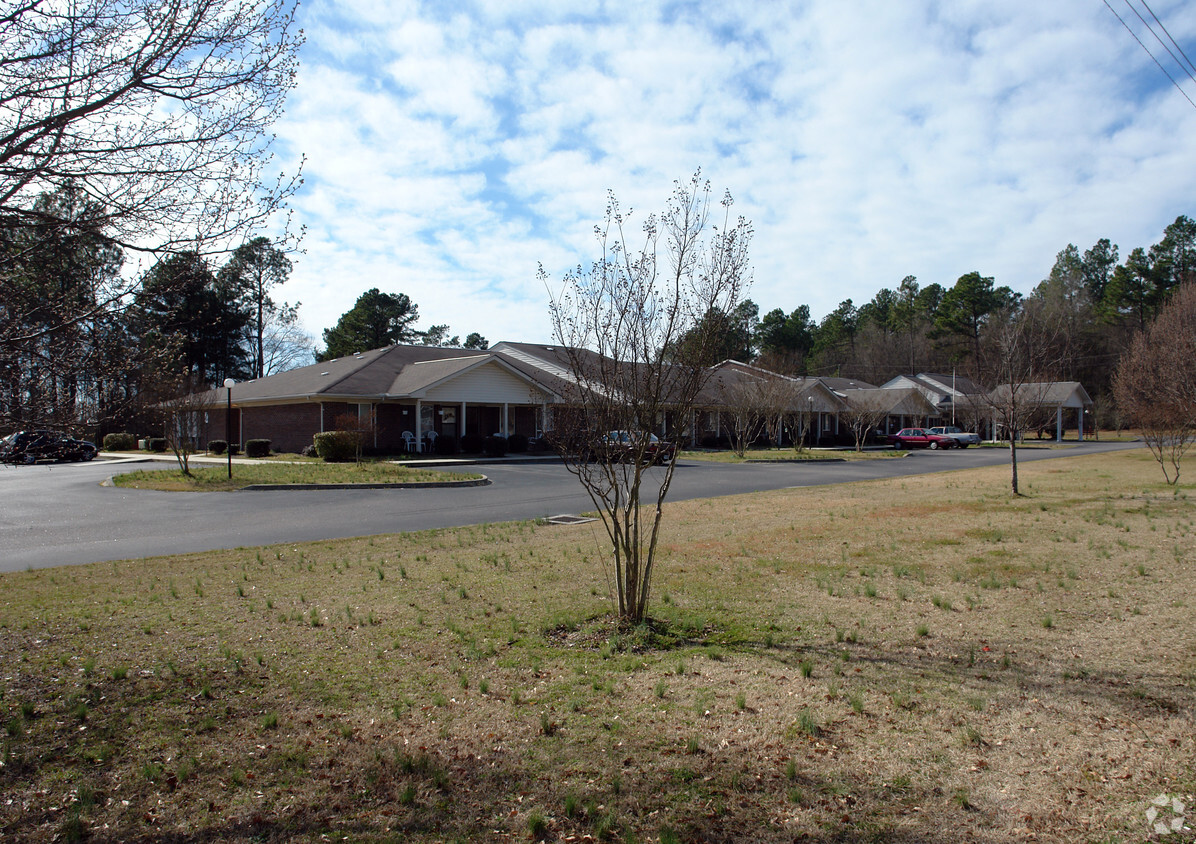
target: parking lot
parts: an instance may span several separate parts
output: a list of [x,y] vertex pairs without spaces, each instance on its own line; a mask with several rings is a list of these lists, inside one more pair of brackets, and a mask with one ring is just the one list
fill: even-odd
[[[461,471],[481,471],[493,481],[489,486],[455,489],[342,490],[211,493],[173,493],[102,487],[101,482],[115,473],[146,467],[143,462],[99,459],[89,463],[0,467],[0,572],[223,548],[328,539],[532,518],[594,509],[578,481],[560,464],[491,464],[461,467]],[[678,464],[668,500],[711,497],[798,486],[811,486],[1004,464],[1009,460],[1005,449],[970,449],[914,452],[900,459],[831,463],[784,463],[730,464],[684,461]],[[1137,443],[1083,443],[1066,449],[1020,449],[1019,460],[1028,461],[1140,447]]]

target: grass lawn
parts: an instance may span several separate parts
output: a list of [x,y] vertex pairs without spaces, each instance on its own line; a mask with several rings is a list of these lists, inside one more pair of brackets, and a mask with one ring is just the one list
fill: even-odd
[[601,527],[522,523],[139,560],[0,575],[1,838],[24,841],[107,840],[601,841],[1143,841],[1150,836],[1145,812],[1158,794],[1189,800],[1196,791],[1196,512],[1191,481],[1173,491],[1145,450],[1022,465],[1023,498],[1007,494],[1008,467],[668,504],[650,627],[619,631],[611,622]]
[[808,449],[798,452],[791,448],[761,448],[745,450],[745,454],[742,458],[729,450],[706,451],[696,450],[684,450],[680,452],[679,459],[726,463],[739,463],[755,461],[802,461],[835,459],[840,460],[859,460],[882,459],[904,456],[904,453],[889,449],[858,452],[851,450]]
[[362,483],[400,483],[456,481],[481,478],[477,473],[454,473],[406,467],[384,462],[365,462],[359,463],[336,463],[310,462],[295,464],[273,462],[235,463],[230,481],[226,465],[191,464],[191,477],[184,476],[176,466],[169,469],[143,470],[115,475],[112,482],[119,487],[173,491],[217,491],[238,489],[253,484]]

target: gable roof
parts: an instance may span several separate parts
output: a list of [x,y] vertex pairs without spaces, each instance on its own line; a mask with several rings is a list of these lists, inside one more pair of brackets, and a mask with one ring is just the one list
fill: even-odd
[[877,389],[876,385],[857,379],[834,377],[818,376],[818,378],[823,384],[841,395],[850,390],[869,389]]
[[727,390],[742,384],[757,382],[780,381],[792,385],[789,407],[789,411],[832,413],[842,410],[845,404],[840,394],[828,386],[822,378],[789,376],[749,364],[727,359],[711,368],[711,377],[699,395],[696,403],[700,406],[716,407],[727,403]]
[[853,405],[873,407],[878,410],[885,410],[889,416],[937,416],[941,411],[918,389],[913,387],[893,388],[874,387],[847,391],[845,397],[848,404]]
[[[234,404],[260,404],[293,401],[364,401],[384,399],[417,398],[428,390],[487,363],[496,365],[535,388],[551,394],[558,392],[534,371],[500,353],[451,348],[403,345],[395,345],[310,365],[285,372],[236,384],[233,389]],[[226,397],[224,388],[213,391],[222,402]]]
[[956,374],[930,373],[919,373],[915,379],[944,391],[949,394],[953,392],[957,395],[983,395],[988,392],[969,377]]
[[[1017,396],[1021,402],[1040,407],[1059,407],[1080,408],[1092,406],[1093,402],[1080,383],[1075,381],[1061,381],[1059,382],[1043,382],[1020,384],[1017,388]],[[992,400],[999,404],[1007,400],[1010,394],[1010,385],[1000,385],[990,393]]]

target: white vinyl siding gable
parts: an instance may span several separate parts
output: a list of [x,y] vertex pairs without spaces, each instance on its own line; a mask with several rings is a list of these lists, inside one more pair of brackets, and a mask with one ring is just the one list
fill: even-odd
[[546,400],[543,393],[527,382],[515,376],[499,365],[487,363],[456,376],[441,384],[427,390],[421,399],[425,401],[444,403],[495,404],[537,404]]

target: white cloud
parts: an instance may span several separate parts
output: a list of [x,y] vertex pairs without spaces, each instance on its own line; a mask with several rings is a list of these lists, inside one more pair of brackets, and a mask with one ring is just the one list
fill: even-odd
[[[309,45],[281,135],[288,148],[307,152],[309,185],[293,204],[310,233],[285,296],[304,300],[303,318],[313,331],[328,326],[369,286],[404,292],[420,305],[423,324],[449,323],[460,336],[476,329],[491,339],[548,340],[547,296],[535,276],[538,261],[555,274],[593,257],[591,229],[601,216],[608,187],[640,215],[661,207],[675,178],[685,179],[699,164],[719,192],[727,186],[756,227],[754,299],[764,311],[807,303],[817,318],[848,296],[860,304],[908,274],[947,286],[973,268],[1026,292],[1048,272],[1056,252],[1072,241],[1084,249],[1104,236],[1129,249],[1152,243],[1175,215],[1196,213],[1191,145],[1196,115],[1105,8],[1077,0],[1049,4],[814,2],[784,11],[774,4],[724,4],[715,20],[693,6],[512,4],[493,2],[452,6],[411,1],[402,7],[343,2],[304,7]],[[1180,41],[1196,33],[1196,11],[1177,2],[1154,7]]]

